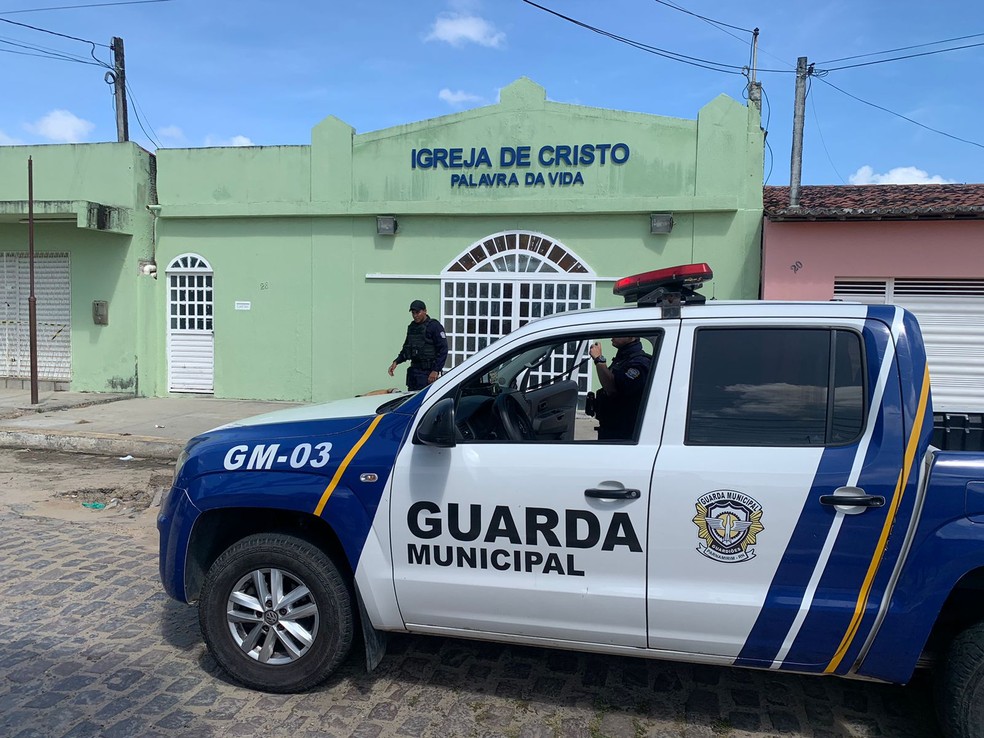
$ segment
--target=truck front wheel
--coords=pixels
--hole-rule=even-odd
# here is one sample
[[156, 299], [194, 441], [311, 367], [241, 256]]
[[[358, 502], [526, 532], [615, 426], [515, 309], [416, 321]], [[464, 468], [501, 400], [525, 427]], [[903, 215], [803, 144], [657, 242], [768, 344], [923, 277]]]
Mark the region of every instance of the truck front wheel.
[[984, 621], [964, 631], [954, 639], [949, 647], [936, 684], [937, 690], [938, 711], [945, 734], [951, 738], [979, 738], [984, 735]]
[[210, 568], [203, 585], [199, 606], [199, 619], [205, 642], [216, 661], [234, 678], [249, 687], [266, 692], [297, 692], [311, 688], [325, 679], [340, 665], [350, 650], [354, 633], [352, 599], [349, 588], [332, 559], [320, 549], [301, 539], [282, 534], [259, 534], [242, 539], [221, 554]]

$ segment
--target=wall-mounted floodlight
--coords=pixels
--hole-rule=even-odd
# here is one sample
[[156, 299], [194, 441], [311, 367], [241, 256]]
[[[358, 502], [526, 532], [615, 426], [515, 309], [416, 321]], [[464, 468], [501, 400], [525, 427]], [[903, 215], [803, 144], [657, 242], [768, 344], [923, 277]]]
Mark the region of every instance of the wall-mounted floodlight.
[[377, 226], [377, 234], [391, 236], [395, 235], [398, 225], [395, 216], [376, 216]]
[[652, 213], [650, 216], [650, 230], [651, 234], [666, 234], [671, 233], [673, 225], [673, 216], [669, 213]]

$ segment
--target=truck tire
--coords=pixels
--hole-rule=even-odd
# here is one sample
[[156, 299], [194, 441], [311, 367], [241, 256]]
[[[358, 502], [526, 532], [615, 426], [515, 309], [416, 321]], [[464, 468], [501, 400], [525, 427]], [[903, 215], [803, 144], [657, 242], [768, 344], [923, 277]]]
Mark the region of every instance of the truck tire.
[[351, 591], [331, 557], [315, 546], [303, 540], [284, 534], [259, 534], [247, 537], [232, 545], [218, 557], [206, 575], [199, 604], [199, 620], [204, 639], [212, 656], [234, 679], [251, 688], [266, 692], [285, 693], [307, 690], [325, 680], [345, 659], [351, 648], [354, 630], [352, 598]]
[[954, 639], [949, 647], [936, 684], [936, 695], [939, 715], [945, 735], [949, 738], [979, 738], [984, 735], [984, 621], [964, 631]]

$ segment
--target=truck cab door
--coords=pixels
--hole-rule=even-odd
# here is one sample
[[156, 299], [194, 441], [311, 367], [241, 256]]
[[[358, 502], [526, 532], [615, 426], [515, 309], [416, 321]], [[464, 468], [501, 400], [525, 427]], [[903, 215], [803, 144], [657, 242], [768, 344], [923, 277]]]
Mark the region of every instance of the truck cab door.
[[[444, 400], [443, 409], [453, 405], [456, 440], [449, 448], [408, 442], [398, 456], [392, 476], [391, 519], [394, 584], [401, 613], [408, 630], [456, 635], [480, 632], [487, 638], [503, 636], [617, 646], [646, 647], [646, 533], [651, 475], [660, 440], [676, 331], [675, 326], [648, 327], [644, 345], [653, 355], [648, 388], [633, 439], [599, 442], [594, 420], [578, 412], [568, 365], [549, 368], [548, 356], [539, 354], [537, 348], [612, 337], [588, 328], [569, 334], [534, 335], [519, 343], [503, 339], [473, 371], [428, 399], [418, 423], [428, 423], [428, 409]], [[498, 406], [512, 407], [522, 438], [510, 437], [496, 417]], [[572, 436], [564, 429], [575, 411], [579, 416]], [[527, 372], [538, 372], [539, 379], [529, 382]], [[582, 346], [577, 361], [587, 360]], [[544, 412], [560, 419], [553, 424]]]
[[655, 466], [650, 530], [648, 608], [650, 649], [703, 655], [709, 661], [810, 671], [846, 670], [874, 621], [911, 508], [902, 503], [900, 475], [905, 455], [899, 381], [891, 329], [883, 322], [865, 319], [861, 306], [858, 319], [833, 326], [828, 321], [797, 319], [792, 327], [768, 320], [716, 321], [695, 325], [684, 323], [661, 450]]

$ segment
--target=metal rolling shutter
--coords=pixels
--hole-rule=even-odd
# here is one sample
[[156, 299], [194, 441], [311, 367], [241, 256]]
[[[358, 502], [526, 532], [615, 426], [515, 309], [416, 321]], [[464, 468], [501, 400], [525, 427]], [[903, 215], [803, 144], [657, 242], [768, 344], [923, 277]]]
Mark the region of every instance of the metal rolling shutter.
[[[45, 253], [35, 253], [35, 291], [37, 316], [38, 379], [46, 381], [67, 382], [71, 381], [71, 302], [70, 263], [68, 253]], [[0, 253], [0, 377], [30, 378], [30, 330], [29, 319], [30, 269], [28, 254], [21, 252]]]
[[931, 376], [934, 409], [939, 412], [974, 413], [984, 412], [984, 280], [900, 279], [875, 280], [835, 280], [834, 298], [873, 304], [895, 304], [910, 310], [918, 319], [923, 332]]

